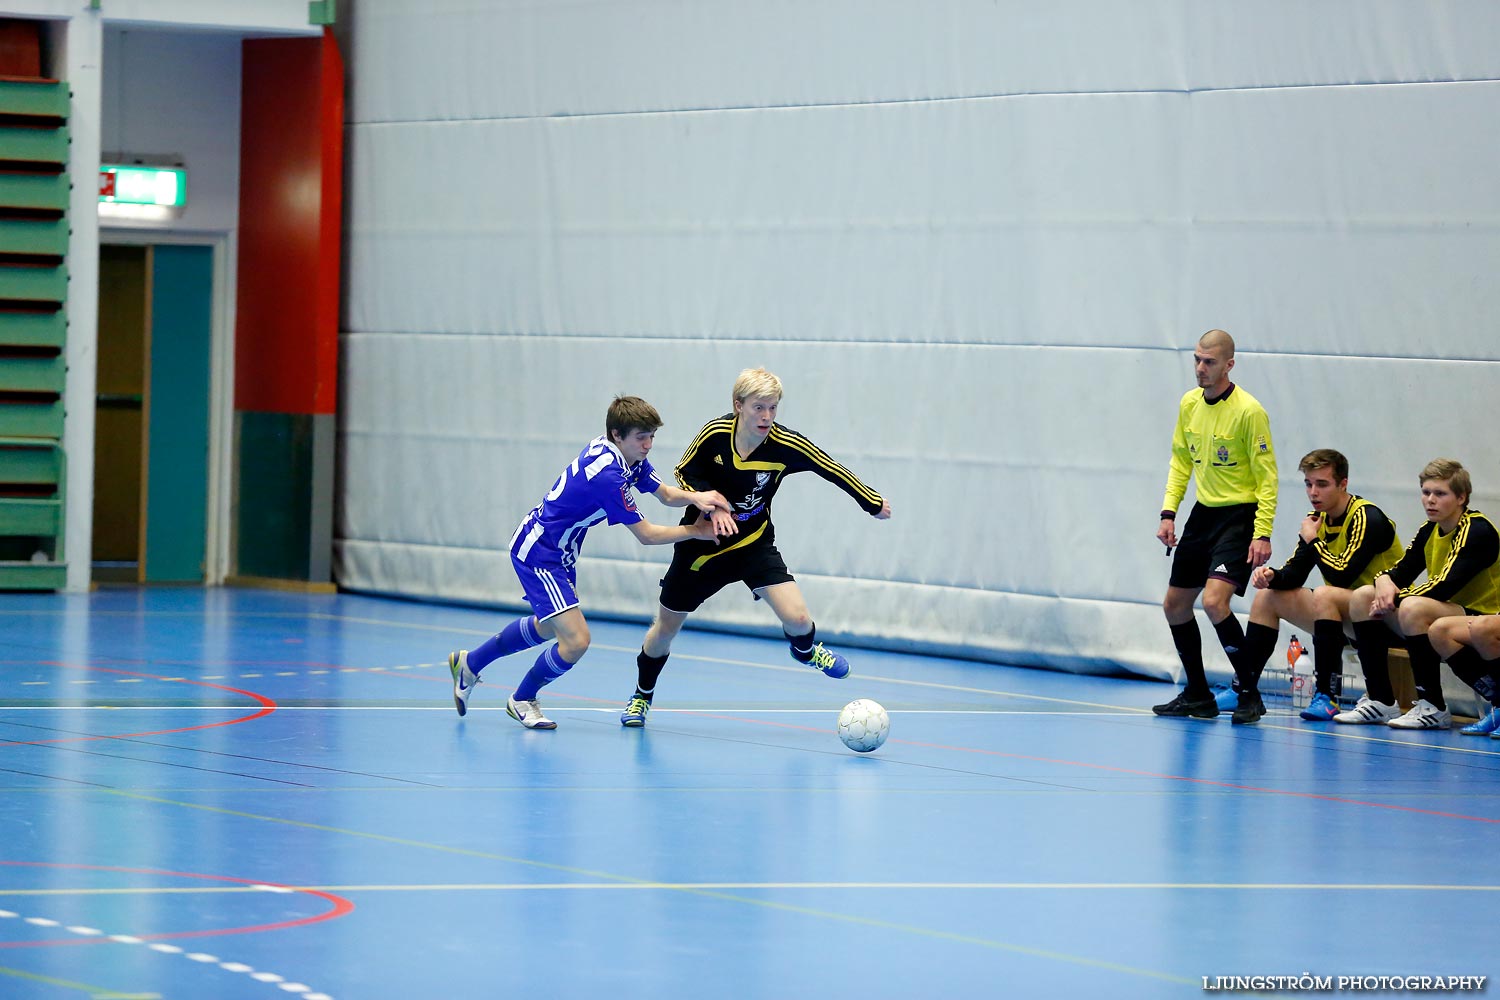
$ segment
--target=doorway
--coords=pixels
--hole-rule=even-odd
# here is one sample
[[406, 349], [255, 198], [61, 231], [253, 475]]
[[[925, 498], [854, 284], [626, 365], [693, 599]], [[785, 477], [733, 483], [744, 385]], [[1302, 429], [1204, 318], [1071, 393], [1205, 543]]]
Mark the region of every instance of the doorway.
[[204, 583], [208, 525], [210, 414], [214, 257], [213, 246], [178, 244], [104, 245], [100, 249], [93, 530], [93, 579], [97, 582]]

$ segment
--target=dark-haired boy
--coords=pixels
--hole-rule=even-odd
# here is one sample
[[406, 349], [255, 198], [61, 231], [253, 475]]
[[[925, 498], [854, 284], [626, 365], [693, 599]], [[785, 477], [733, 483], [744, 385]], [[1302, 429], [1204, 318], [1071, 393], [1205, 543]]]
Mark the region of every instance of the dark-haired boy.
[[[510, 540], [511, 561], [534, 614], [517, 619], [473, 651], [458, 650], [448, 655], [456, 711], [462, 716], [482, 670], [495, 659], [556, 639], [537, 659], [507, 702], [507, 713], [527, 729], [554, 730], [557, 724], [543, 715], [536, 693], [575, 665], [589, 648], [589, 630], [576, 593], [576, 562], [588, 529], [601, 522], [626, 525], [643, 545], [672, 544], [689, 539], [716, 540], [718, 535], [736, 533], [733, 520], [711, 521], [711, 512], [729, 510], [729, 504], [718, 492], [685, 490], [661, 483], [647, 457], [662, 421], [656, 409], [639, 397], [622, 396], [615, 399], [606, 413], [606, 434], [591, 441], [560, 475], [541, 501], [523, 520]], [[693, 522], [672, 527], [647, 522], [635, 506], [634, 491], [650, 493], [668, 507], [694, 506], [704, 513]]]
[[[1348, 459], [1334, 449], [1316, 449], [1298, 462], [1311, 510], [1301, 523], [1298, 545], [1291, 556], [1279, 570], [1263, 564], [1252, 572], [1250, 582], [1257, 591], [1245, 633], [1244, 660], [1258, 678], [1278, 639], [1280, 621], [1288, 621], [1312, 635], [1317, 693], [1299, 715], [1307, 721], [1331, 721], [1339, 710], [1330, 683], [1340, 665], [1353, 592], [1396, 563], [1403, 551], [1393, 523], [1376, 505], [1348, 491]], [[1304, 585], [1313, 567], [1319, 568], [1324, 584], [1312, 590]]]

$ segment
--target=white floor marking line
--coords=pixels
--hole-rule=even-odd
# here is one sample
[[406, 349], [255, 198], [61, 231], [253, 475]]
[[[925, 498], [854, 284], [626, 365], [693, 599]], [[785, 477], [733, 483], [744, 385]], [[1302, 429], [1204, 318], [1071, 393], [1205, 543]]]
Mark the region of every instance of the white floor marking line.
[[[844, 889], [950, 891], [1095, 891], [1238, 890], [1304, 892], [1413, 892], [1500, 893], [1500, 886], [1479, 884], [1415, 883], [1385, 883], [1321, 885], [1304, 882], [1285, 883], [1065, 882], [849, 882], [827, 881], [789, 882], [655, 882], [471, 883], [332, 885], [303, 886], [304, 890], [340, 894], [361, 893], [562, 891], [763, 890], [823, 891]], [[138, 893], [144, 895], [179, 892], [174, 889], [141, 888], [133, 889], [38, 890], [52, 894], [94, 895]], [[190, 889], [194, 892], [230, 894], [247, 891], [240, 887]], [[115, 935], [110, 940], [122, 940], [124, 936]], [[128, 943], [139, 943], [139, 938], [131, 938]], [[1, 918], [9, 911], [0, 911]]]
[[[313, 992], [309, 986], [299, 983], [288, 983], [284, 976], [271, 972], [258, 972], [246, 964], [221, 960], [218, 956], [200, 952], [188, 952], [180, 946], [165, 942], [146, 942], [140, 937], [123, 934], [108, 934], [96, 928], [82, 926], [69, 926], [64, 930], [83, 937], [106, 936], [109, 941], [131, 945], [144, 944], [149, 950], [164, 955], [180, 955], [190, 961], [202, 964], [217, 964], [223, 971], [249, 975], [252, 979], [269, 984], [279, 984], [280, 990], [301, 995], [302, 1000], [334, 1000], [328, 994]], [[44, 917], [22, 917], [17, 913], [7, 910], [0, 910], [0, 920], [19, 919], [38, 927], [59, 927], [61, 922]], [[293, 892], [290, 888], [259, 885], [237, 891], [262, 891]], [[86, 895], [93, 890], [80, 890]]]

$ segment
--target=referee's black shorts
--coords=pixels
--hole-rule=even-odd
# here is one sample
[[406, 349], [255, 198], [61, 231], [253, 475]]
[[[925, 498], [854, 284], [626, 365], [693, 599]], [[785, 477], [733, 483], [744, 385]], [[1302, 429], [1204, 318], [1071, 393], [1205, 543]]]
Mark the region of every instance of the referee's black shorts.
[[1169, 580], [1171, 586], [1186, 589], [1201, 589], [1211, 577], [1233, 583], [1237, 595], [1244, 595], [1253, 568], [1248, 561], [1249, 547], [1253, 539], [1254, 525], [1258, 505], [1254, 502], [1216, 507], [1195, 503], [1179, 538]]

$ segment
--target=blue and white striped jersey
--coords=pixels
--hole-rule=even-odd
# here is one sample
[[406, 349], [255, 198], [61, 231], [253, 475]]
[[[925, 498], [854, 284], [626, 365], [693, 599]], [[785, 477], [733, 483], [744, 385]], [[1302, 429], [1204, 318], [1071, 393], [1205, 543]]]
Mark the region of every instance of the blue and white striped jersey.
[[634, 490], [653, 494], [662, 484], [647, 458], [632, 466], [627, 466], [621, 452], [607, 437], [601, 436], [591, 441], [562, 473], [542, 501], [522, 521], [511, 540], [510, 550], [515, 559], [529, 565], [574, 565], [589, 527], [607, 519], [609, 524], [633, 524], [643, 519], [635, 504]]

